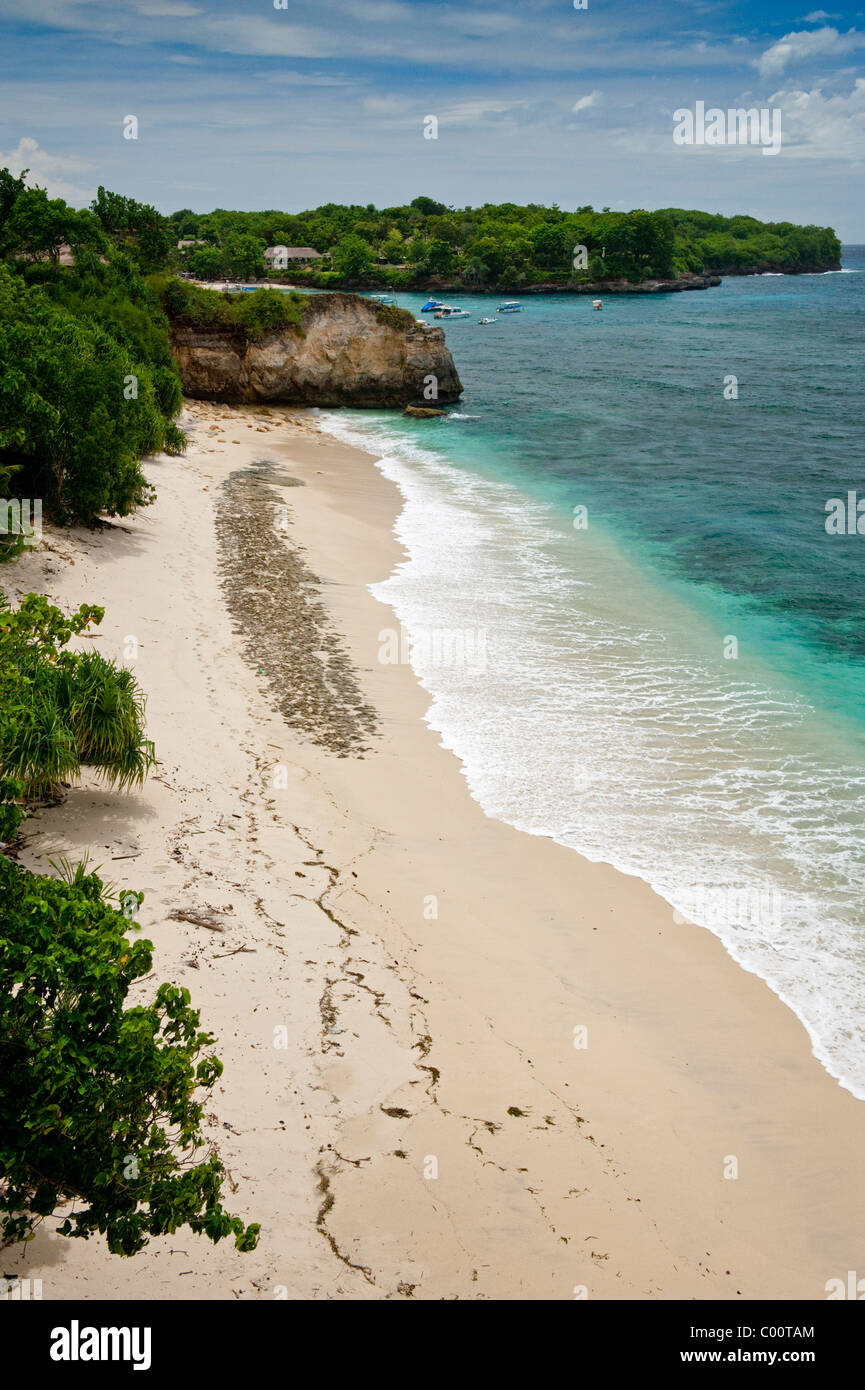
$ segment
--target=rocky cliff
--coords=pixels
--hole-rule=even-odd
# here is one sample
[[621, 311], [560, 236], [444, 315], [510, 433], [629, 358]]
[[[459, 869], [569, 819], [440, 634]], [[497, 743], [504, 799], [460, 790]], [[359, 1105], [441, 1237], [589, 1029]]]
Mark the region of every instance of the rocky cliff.
[[[236, 403], [268, 402], [325, 406], [402, 407], [413, 402], [428, 404], [455, 402], [463, 390], [442, 330], [418, 325], [409, 313], [350, 294], [327, 293], [309, 296], [303, 304], [301, 329], [286, 325], [251, 339], [242, 327], [224, 323], [198, 323], [175, 317], [172, 322], [172, 346], [187, 396]], [[435, 378], [436, 394], [432, 395], [430, 378]]]

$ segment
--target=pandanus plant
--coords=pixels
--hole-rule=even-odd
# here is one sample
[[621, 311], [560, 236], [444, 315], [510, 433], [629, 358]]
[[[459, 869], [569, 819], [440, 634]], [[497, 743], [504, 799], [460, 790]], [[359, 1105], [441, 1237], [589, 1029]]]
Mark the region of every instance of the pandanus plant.
[[156, 760], [152, 743], [144, 735], [144, 698], [132, 673], [94, 652], [76, 654], [61, 650], [71, 636], [102, 617], [102, 610], [85, 607], [69, 619], [38, 597], [28, 595], [17, 612], [4, 606], [0, 592], [0, 840], [10, 839], [24, 813], [17, 804], [22, 797], [38, 798], [55, 795], [63, 783], [78, 777], [82, 765], [94, 766], [110, 784], [125, 790], [141, 783]]
[[94, 651], [80, 656], [71, 672], [68, 715], [81, 763], [98, 768], [111, 784], [125, 790], [141, 782], [155, 762], [153, 743], [143, 736], [145, 700], [131, 671], [116, 666]]

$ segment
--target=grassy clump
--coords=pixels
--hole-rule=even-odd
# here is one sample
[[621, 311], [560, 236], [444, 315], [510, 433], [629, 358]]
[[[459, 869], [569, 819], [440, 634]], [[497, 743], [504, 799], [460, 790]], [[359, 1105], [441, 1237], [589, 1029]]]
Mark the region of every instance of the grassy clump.
[[415, 315], [409, 311], [398, 306], [378, 303], [374, 301], [367, 301], [373, 304], [376, 314], [380, 321], [399, 331], [406, 331], [415, 328]]
[[78, 778], [84, 765], [94, 766], [111, 785], [126, 789], [141, 783], [155, 761], [153, 745], [144, 735], [144, 700], [133, 674], [95, 652], [77, 654], [64, 650], [71, 638], [102, 620], [103, 609], [85, 604], [69, 618], [40, 595], [27, 595], [15, 610], [0, 589], [0, 841], [12, 840], [24, 816], [22, 800], [55, 795], [64, 783]]

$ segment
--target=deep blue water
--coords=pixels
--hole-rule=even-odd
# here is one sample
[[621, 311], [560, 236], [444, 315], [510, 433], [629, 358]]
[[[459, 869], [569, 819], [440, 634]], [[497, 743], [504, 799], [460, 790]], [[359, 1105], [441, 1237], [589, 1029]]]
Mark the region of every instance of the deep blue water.
[[[827, 500], [865, 492], [861, 399], [865, 248], [846, 248], [844, 274], [733, 278], [714, 289], [660, 296], [608, 296], [600, 313], [582, 296], [525, 296], [523, 312], [480, 326], [497, 302], [488, 296], [458, 296], [473, 318], [446, 325], [446, 335], [466, 390], [446, 421], [416, 422], [377, 412], [337, 412], [324, 417], [325, 426], [375, 451], [406, 497], [399, 530], [411, 558], [380, 591], [418, 642], [430, 630], [484, 633], [486, 662], [441, 662], [419, 647], [415, 665], [434, 699], [429, 720], [464, 763], [470, 788], [490, 813], [647, 878], [688, 918], [714, 929], [735, 957], [768, 980], [804, 1020], [823, 1064], [859, 1095], [865, 1095], [865, 724], [865, 535], [831, 535], [826, 530]], [[401, 294], [398, 302], [418, 313], [424, 298]], [[724, 399], [725, 378], [737, 377], [738, 399]], [[583, 507], [589, 524], [575, 530], [573, 509]]]

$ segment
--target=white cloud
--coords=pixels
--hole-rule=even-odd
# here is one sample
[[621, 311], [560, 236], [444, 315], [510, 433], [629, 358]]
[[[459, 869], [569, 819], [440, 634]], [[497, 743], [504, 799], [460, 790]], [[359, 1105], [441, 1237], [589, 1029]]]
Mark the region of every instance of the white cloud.
[[0, 167], [7, 167], [13, 175], [19, 176], [24, 169], [29, 169], [27, 184], [32, 187], [37, 185], [46, 189], [49, 197], [63, 199], [72, 204], [80, 205], [91, 200], [95, 194], [95, 187], [83, 188], [70, 181], [66, 176], [84, 172], [91, 167], [88, 163], [73, 157], [52, 155], [40, 148], [38, 142], [30, 137], [24, 137], [19, 140], [17, 148], [7, 154], [0, 151]]
[[826, 96], [820, 88], [809, 90], [788, 88], [775, 93], [769, 98], [771, 106], [781, 108], [784, 133], [784, 157], [812, 157], [824, 160], [834, 158], [861, 162], [865, 148], [865, 78], [858, 78], [849, 93]]
[[579, 98], [572, 106], [572, 112], [576, 113], [594, 106], [601, 95], [600, 91], [595, 90], [590, 93]]
[[764, 51], [758, 61], [759, 70], [764, 77], [779, 76], [791, 62], [817, 57], [846, 54], [865, 46], [865, 33], [852, 28], [844, 34], [832, 27], [825, 27], [812, 31], [793, 31]]

